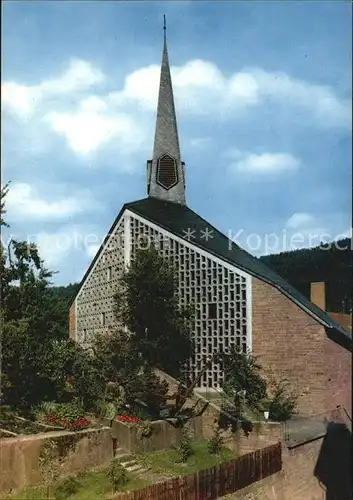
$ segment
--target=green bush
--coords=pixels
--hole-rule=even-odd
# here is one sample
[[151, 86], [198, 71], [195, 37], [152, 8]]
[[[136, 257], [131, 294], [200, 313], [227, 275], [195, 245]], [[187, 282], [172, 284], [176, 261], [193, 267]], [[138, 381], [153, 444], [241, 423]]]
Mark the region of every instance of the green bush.
[[129, 480], [128, 475], [126, 471], [123, 467], [117, 460], [113, 460], [107, 470], [107, 475], [111, 483], [114, 492], [118, 491], [119, 487], [123, 486], [128, 483]]
[[59, 404], [56, 412], [58, 416], [58, 417], [62, 419], [66, 419], [70, 422], [72, 422], [80, 418], [84, 417], [84, 410], [81, 405], [77, 400], [70, 401], [72, 402]]
[[72, 495], [73, 495], [77, 492], [80, 487], [80, 483], [76, 477], [72, 476], [68, 476], [68, 477], [58, 482], [54, 490], [56, 500], [65, 500]]
[[224, 444], [224, 439], [221, 434], [219, 427], [215, 427], [214, 433], [212, 437], [208, 442], [208, 450], [210, 454], [219, 454]]
[[104, 418], [108, 418], [106, 419], [112, 420], [115, 418], [119, 411], [116, 405], [112, 402], [109, 402], [104, 405], [103, 406], [103, 414]]
[[143, 423], [139, 424], [138, 432], [138, 436], [140, 439], [143, 438], [149, 438], [152, 434], [153, 430], [150, 422], [141, 422]]
[[288, 420], [296, 413], [295, 409], [297, 405], [297, 398], [293, 394], [288, 391], [285, 382], [281, 382], [276, 384], [274, 392], [272, 397], [269, 402], [269, 419], [273, 421], [284, 421]]
[[193, 449], [192, 447], [190, 438], [186, 431], [184, 429], [182, 436], [178, 449], [178, 452], [180, 456], [181, 462], [187, 462], [188, 458], [193, 455]]

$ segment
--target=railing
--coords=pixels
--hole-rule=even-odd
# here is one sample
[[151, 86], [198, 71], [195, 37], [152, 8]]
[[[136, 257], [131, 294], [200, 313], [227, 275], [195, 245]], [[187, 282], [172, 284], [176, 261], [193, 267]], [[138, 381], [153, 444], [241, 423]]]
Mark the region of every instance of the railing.
[[336, 409], [322, 413], [306, 417], [294, 417], [284, 423], [284, 438], [288, 447], [294, 447], [300, 444], [317, 439], [324, 436], [327, 431], [327, 427], [330, 422], [344, 422], [343, 409], [342, 407], [337, 407]]
[[178, 500], [182, 498], [185, 500], [215, 500], [223, 496], [242, 489], [252, 484], [278, 472], [282, 470], [282, 464], [281, 445], [278, 443], [236, 458], [230, 461], [224, 462], [213, 468], [202, 470], [194, 474], [174, 478], [170, 480], [152, 485], [143, 489], [119, 494], [115, 500]]
[[[194, 392], [201, 395], [211, 403], [213, 403], [234, 419], [238, 409], [236, 406], [223, 391], [214, 388], [211, 390], [206, 388], [205, 390], [197, 390]], [[241, 412], [240, 418], [244, 420], [249, 419], [253, 421], [259, 421], [263, 420], [263, 413], [259, 410], [249, 410], [245, 404], [241, 404]]]

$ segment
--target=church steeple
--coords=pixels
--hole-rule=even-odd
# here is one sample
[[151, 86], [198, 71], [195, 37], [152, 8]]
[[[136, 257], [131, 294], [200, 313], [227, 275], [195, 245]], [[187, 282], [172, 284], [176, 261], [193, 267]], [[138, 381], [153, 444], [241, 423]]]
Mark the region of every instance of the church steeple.
[[165, 16], [164, 19], [164, 41], [159, 90], [154, 144], [153, 153], [153, 159], [147, 163], [148, 169], [148, 192], [149, 196], [181, 204], [186, 204], [185, 197], [185, 191], [184, 164], [181, 160], [176, 116], [174, 102], [172, 83], [169, 62], [166, 37], [166, 33]]

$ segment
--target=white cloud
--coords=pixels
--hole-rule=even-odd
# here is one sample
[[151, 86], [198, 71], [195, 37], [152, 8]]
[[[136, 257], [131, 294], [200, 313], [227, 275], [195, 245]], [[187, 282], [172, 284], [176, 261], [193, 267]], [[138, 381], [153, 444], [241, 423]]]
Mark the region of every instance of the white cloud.
[[100, 247], [100, 245], [98, 244], [93, 244], [86, 247], [86, 254], [92, 259], [94, 258]]
[[[173, 83], [178, 109], [188, 113], [198, 114], [215, 113], [223, 115], [242, 107], [259, 105], [268, 101], [274, 101], [287, 107], [302, 108], [321, 126], [346, 126], [351, 123], [350, 102], [336, 96], [333, 90], [328, 87], [318, 85], [302, 80], [293, 78], [283, 72], [268, 72], [260, 68], [247, 68], [232, 74], [228, 79], [213, 62], [199, 60], [192, 60], [181, 66], [171, 68]], [[137, 70], [126, 77], [124, 87], [121, 91], [111, 93], [109, 97], [118, 105], [126, 105], [126, 101], [135, 101], [139, 107], [149, 110], [156, 110], [160, 69], [158, 65], [151, 65]]]
[[88, 62], [77, 59], [72, 59], [69, 63], [67, 70], [61, 75], [56, 78], [45, 80], [38, 84], [30, 86], [21, 84], [14, 82], [4, 82], [2, 85], [2, 105], [4, 109], [9, 111], [21, 119], [28, 119], [37, 109], [39, 105], [45, 98], [55, 96], [65, 95], [86, 89], [103, 81], [105, 77], [103, 73]]
[[33, 188], [29, 185], [25, 183], [12, 184], [6, 199], [7, 209], [11, 218], [42, 219], [48, 220], [66, 218], [83, 212], [93, 207], [97, 210], [97, 205], [92, 200], [89, 192], [85, 191], [77, 193], [74, 197], [63, 198], [55, 201], [49, 201], [42, 198], [39, 194], [34, 192]]
[[[70, 149], [77, 155], [87, 156], [114, 140], [118, 149], [126, 153], [141, 147], [147, 137], [151, 114], [156, 111], [160, 71], [159, 65], [151, 65], [140, 68], [127, 75], [122, 89], [98, 94], [82, 95], [82, 91], [95, 87], [105, 80], [105, 76], [101, 70], [85, 60], [73, 59], [62, 74], [54, 78], [45, 79], [36, 85], [31, 86], [9, 81], [3, 83], [3, 107], [18, 118], [29, 121], [31, 128], [38, 123], [44, 124], [51, 131], [65, 138]], [[213, 62], [196, 59], [171, 69], [177, 110], [186, 114], [202, 115], [211, 114], [221, 119], [237, 119], [237, 110], [273, 102], [281, 105], [291, 117], [297, 116], [296, 110], [300, 108], [321, 127], [350, 125], [351, 118], [349, 102], [338, 97], [331, 88], [292, 78], [284, 72], [268, 72], [260, 68], [246, 68], [227, 77]], [[286, 154], [251, 155], [243, 159], [236, 168], [257, 172], [293, 169], [299, 167], [296, 159]]]
[[30, 235], [29, 241], [37, 244], [39, 249], [40, 255], [47, 267], [52, 268], [61, 265], [68, 257], [72, 258], [77, 257], [79, 262], [85, 262], [88, 258], [90, 262], [92, 258], [102, 242], [102, 236], [92, 227], [76, 225], [68, 225], [62, 227], [59, 231], [53, 232], [41, 232], [35, 235]]
[[235, 160], [229, 167], [229, 172], [254, 173], [252, 174], [266, 175], [279, 174], [284, 172], [297, 170], [301, 165], [301, 161], [289, 153], [266, 153], [258, 154], [243, 152], [236, 150], [234, 150], [232, 154]]
[[314, 216], [308, 213], [295, 213], [286, 221], [285, 225], [286, 227], [296, 229], [303, 226], [307, 226], [309, 224], [315, 223], [315, 219], [316, 220]]
[[52, 113], [47, 115], [45, 119], [56, 133], [66, 138], [70, 147], [76, 154], [84, 156], [88, 155], [99, 148], [114, 137], [119, 136], [120, 142], [128, 144], [135, 135], [134, 124], [129, 116], [122, 114], [118, 116], [110, 116], [94, 111], [79, 110], [73, 113]]
[[75, 91], [85, 89], [102, 82], [105, 78], [104, 74], [102, 73], [100, 69], [94, 67], [91, 63], [77, 59], [72, 59], [69, 64], [68, 69], [61, 75], [57, 78], [46, 80], [39, 84], [38, 89], [45, 94], [49, 94], [53, 95], [70, 93]]
[[40, 96], [36, 88], [19, 84], [15, 82], [4, 82], [2, 85], [2, 108], [7, 109], [20, 119], [25, 119], [29, 117], [34, 110]]

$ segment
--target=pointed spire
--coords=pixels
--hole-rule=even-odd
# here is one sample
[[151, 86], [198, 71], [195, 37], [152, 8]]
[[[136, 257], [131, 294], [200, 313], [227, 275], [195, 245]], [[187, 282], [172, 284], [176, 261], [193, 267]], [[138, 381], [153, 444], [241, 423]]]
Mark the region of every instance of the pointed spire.
[[175, 109], [172, 84], [167, 47], [166, 32], [166, 21], [164, 15], [164, 23], [163, 27], [164, 33], [164, 43], [160, 79], [155, 136], [154, 142], [153, 159], [156, 160], [163, 154], [170, 154], [178, 161], [180, 161], [180, 153], [179, 142]]
[[160, 80], [155, 134], [153, 154], [153, 159], [147, 162], [147, 190], [150, 197], [185, 205], [185, 173], [184, 164], [181, 159], [176, 116], [174, 102], [172, 83], [168, 55], [166, 35], [166, 21], [164, 15], [164, 41]]

